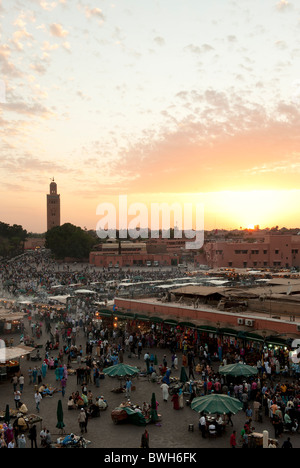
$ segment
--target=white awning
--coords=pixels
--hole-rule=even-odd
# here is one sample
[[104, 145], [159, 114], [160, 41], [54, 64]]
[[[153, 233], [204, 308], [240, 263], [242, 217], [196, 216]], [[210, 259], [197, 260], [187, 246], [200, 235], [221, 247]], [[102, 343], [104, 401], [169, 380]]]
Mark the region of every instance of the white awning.
[[11, 360], [14, 360], [31, 353], [36, 350], [34, 349], [36, 348], [26, 346], [24, 345], [20, 345], [16, 347], [9, 348], [5, 347], [5, 343], [3, 346], [4, 341], [0, 340], [0, 363], [4, 363]]

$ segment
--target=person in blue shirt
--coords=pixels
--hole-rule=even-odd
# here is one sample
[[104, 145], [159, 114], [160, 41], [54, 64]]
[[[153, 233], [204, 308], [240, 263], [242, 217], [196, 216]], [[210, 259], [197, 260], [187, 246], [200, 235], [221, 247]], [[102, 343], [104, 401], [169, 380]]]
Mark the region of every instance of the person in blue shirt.
[[127, 377], [126, 384], [126, 395], [128, 399], [130, 398], [131, 392], [132, 383], [130, 379], [128, 378]]
[[63, 441], [62, 444], [63, 446], [70, 445], [68, 444], [73, 443], [74, 439], [74, 434], [69, 434], [71, 435], [67, 435]]

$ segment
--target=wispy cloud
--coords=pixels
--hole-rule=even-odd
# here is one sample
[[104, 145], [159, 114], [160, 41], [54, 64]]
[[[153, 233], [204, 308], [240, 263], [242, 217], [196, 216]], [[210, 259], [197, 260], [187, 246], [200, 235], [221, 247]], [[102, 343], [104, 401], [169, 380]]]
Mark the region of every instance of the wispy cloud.
[[54, 36], [60, 38], [65, 38], [69, 33], [68, 31], [64, 29], [62, 25], [58, 23], [54, 23], [50, 25], [50, 33]]
[[292, 5], [289, 1], [285, 0], [280, 0], [276, 5], [277, 10], [280, 11], [284, 11], [291, 8], [292, 6]]

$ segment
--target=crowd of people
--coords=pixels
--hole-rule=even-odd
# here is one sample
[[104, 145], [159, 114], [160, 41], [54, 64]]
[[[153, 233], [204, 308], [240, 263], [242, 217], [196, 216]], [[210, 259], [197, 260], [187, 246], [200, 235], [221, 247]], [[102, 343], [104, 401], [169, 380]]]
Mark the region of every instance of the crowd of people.
[[[44, 330], [47, 335], [44, 349], [36, 355], [41, 364], [28, 368], [28, 383], [33, 386], [37, 413], [39, 413], [41, 401], [57, 392], [61, 392], [64, 398], [67, 391], [68, 376], [72, 372], [76, 373], [77, 385], [81, 388], [67, 396], [67, 410], [78, 410], [78, 422], [81, 434], [86, 433], [89, 419], [100, 416], [101, 411], [107, 409], [107, 402], [103, 396], [94, 397], [92, 387], [99, 388], [104, 369], [117, 363], [122, 363], [126, 352], [129, 359], [133, 356], [137, 356], [141, 364], [141, 374], [147, 374], [152, 381], [160, 383], [164, 402], [172, 401], [174, 410], [182, 410], [186, 404], [190, 405], [195, 397], [214, 393], [230, 395], [242, 401], [246, 421], [240, 436], [243, 448], [247, 446], [249, 436], [255, 429], [255, 423], [261, 423], [265, 417], [272, 423], [275, 439], [281, 438], [286, 431], [291, 435], [297, 433], [300, 419], [300, 402], [299, 365], [289, 363], [288, 350], [281, 348], [275, 349], [261, 348], [251, 343], [226, 338], [222, 343], [219, 337], [187, 327], [168, 326], [135, 320], [121, 321], [115, 329], [111, 323], [103, 318], [100, 323], [96, 316], [98, 299], [102, 299], [100, 294], [95, 296], [83, 295], [75, 299], [71, 307], [55, 307], [51, 305], [19, 305], [28, 318], [28, 335], [39, 340]], [[125, 272], [98, 271], [89, 267], [77, 272], [71, 271], [68, 266], [59, 266], [46, 254], [34, 253], [23, 256], [19, 260], [2, 265], [0, 279], [6, 293], [38, 293], [43, 289], [48, 293], [57, 285], [85, 284], [108, 281], [113, 278], [126, 278]], [[20, 415], [15, 426], [3, 425], [1, 433], [1, 446], [20, 447], [27, 443], [23, 433], [28, 426], [24, 418], [28, 410], [22, 401], [24, 375], [12, 377], [16, 408]], [[218, 366], [238, 362], [256, 365], [258, 372], [257, 376], [244, 379], [228, 379], [220, 374]], [[223, 433], [224, 419], [216, 420], [215, 428], [207, 426], [207, 419], [202, 415], [199, 422], [199, 427], [205, 437], [203, 416], [207, 432], [215, 430], [219, 434]], [[181, 382], [171, 376], [182, 366], [185, 370], [187, 379]], [[55, 375], [56, 388], [51, 388], [44, 383], [49, 372]], [[41, 440], [46, 446], [50, 446], [51, 434], [44, 428]], [[159, 348], [164, 351], [162, 362], [157, 361], [156, 352]], [[83, 332], [86, 343], [85, 350], [77, 341]], [[124, 386], [125, 395], [130, 399], [129, 379]], [[30, 439], [34, 447], [37, 436], [33, 431]], [[233, 424], [229, 415], [225, 425]], [[147, 436], [142, 443], [147, 445]], [[23, 341], [27, 338], [24, 330]], [[154, 273], [148, 272], [149, 277]]]

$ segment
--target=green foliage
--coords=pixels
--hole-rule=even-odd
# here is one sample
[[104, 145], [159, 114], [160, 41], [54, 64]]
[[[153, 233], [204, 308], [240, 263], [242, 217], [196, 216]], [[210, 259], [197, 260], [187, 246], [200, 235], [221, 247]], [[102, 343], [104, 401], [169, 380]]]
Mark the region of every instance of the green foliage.
[[89, 254], [93, 247], [98, 241], [87, 232], [78, 227], [68, 223], [61, 226], [53, 228], [46, 233], [46, 248], [50, 249], [55, 257], [58, 259], [63, 259], [67, 257], [80, 259], [89, 257]]
[[27, 235], [27, 231], [22, 228], [22, 226], [14, 224], [13, 226], [2, 222], [0, 222], [0, 256], [7, 257], [11, 257], [11, 256], [22, 252], [24, 243], [26, 239]]

